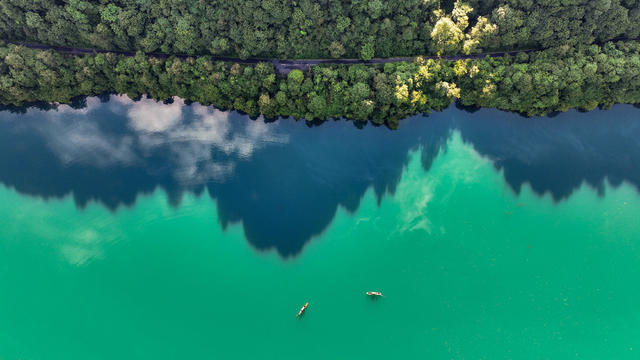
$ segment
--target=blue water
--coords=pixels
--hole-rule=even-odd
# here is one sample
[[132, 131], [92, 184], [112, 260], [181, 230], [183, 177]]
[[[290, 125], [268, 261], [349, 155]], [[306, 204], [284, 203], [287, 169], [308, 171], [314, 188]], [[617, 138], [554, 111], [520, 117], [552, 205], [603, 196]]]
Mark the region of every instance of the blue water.
[[112, 96], [108, 101], [91, 98], [80, 108], [61, 106], [56, 110], [22, 109], [22, 113], [0, 111], [0, 183], [23, 194], [49, 199], [71, 195], [80, 209], [95, 201], [114, 211], [134, 205], [139, 196], [160, 189], [166, 191], [172, 205], [178, 206], [184, 193], [208, 194], [218, 205], [218, 220], [224, 227], [240, 221], [248, 240], [258, 251], [274, 249], [284, 257], [297, 256], [311, 239], [327, 228], [339, 206], [355, 212], [365, 191], [372, 186], [378, 199], [394, 192], [411, 150], [421, 150], [423, 167], [428, 170], [435, 156], [446, 149], [446, 143], [454, 131], [459, 131], [463, 140], [492, 161], [512, 190], [518, 193], [525, 183], [541, 196], [549, 193], [555, 201], [563, 201], [584, 182], [601, 191], [606, 181], [615, 186], [625, 182], [640, 188], [640, 109], [626, 105], [584, 113], [573, 111], [546, 118], [528, 118], [487, 108], [471, 113], [454, 107], [426, 116], [417, 116], [403, 121], [398, 131], [368, 125], [361, 129], [346, 121], [333, 121], [311, 128], [302, 121], [283, 119], [269, 123], [233, 112], [223, 112], [195, 104], [185, 105], [179, 98], [169, 105], [145, 99], [135, 102], [125, 97]]

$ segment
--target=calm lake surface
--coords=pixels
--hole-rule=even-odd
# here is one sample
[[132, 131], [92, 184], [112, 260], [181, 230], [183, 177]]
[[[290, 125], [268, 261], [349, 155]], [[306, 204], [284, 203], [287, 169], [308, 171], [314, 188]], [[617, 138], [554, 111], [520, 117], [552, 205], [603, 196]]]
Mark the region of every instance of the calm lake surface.
[[[527, 118], [493, 110], [466, 112], [452, 107], [442, 112], [404, 120], [398, 131], [368, 126], [358, 130], [351, 122], [329, 122], [313, 128], [286, 118], [272, 123], [177, 100], [170, 104], [113, 96], [109, 99], [88, 98], [84, 107], [0, 112], [0, 359], [362, 359], [372, 356], [400, 359], [639, 359], [640, 347], [640, 109], [625, 105], [584, 113], [572, 111], [549, 118]], [[386, 296], [374, 302], [363, 294], [369, 290], [381, 290]], [[310, 304], [303, 319], [294, 316], [307, 300]]]

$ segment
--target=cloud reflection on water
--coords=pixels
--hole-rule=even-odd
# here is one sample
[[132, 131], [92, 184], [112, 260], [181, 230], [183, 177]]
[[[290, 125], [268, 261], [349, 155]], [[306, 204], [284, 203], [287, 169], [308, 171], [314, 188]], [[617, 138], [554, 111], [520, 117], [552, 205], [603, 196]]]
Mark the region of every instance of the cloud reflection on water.
[[[112, 95], [110, 108], [126, 116], [131, 133], [111, 133], [101, 128], [97, 122], [87, 120], [78, 115], [87, 115], [101, 106], [97, 98], [88, 98], [86, 108], [75, 109], [63, 104], [55, 112], [29, 111], [42, 112], [39, 116], [47, 117], [49, 121], [39, 124], [35, 128], [42, 132], [51, 149], [64, 164], [72, 163], [102, 167], [117, 165], [131, 166], [143, 163], [145, 158], [157, 151], [168, 151], [167, 159], [171, 161], [170, 167], [174, 180], [185, 185], [203, 184], [211, 180], [222, 181], [233, 172], [237, 159], [248, 160], [255, 151], [268, 144], [289, 142], [288, 134], [275, 134], [273, 128], [261, 121], [246, 122], [240, 126], [231, 126], [229, 113], [197, 104], [191, 104], [188, 121], [185, 121], [185, 101], [177, 97], [169, 104], [145, 98], [134, 101], [123, 95], [118, 96]], [[224, 153], [226, 157], [213, 157], [214, 150]]]
[[527, 182], [537, 194], [551, 193], [557, 201], [567, 197], [584, 182], [599, 189], [607, 178], [615, 185], [625, 181], [640, 187], [640, 170], [633, 165], [640, 162], [640, 126], [635, 119], [640, 110], [618, 105], [611, 110], [586, 113], [571, 112], [552, 118], [525, 118], [494, 110], [481, 110], [473, 114], [451, 108], [431, 116], [406, 119], [398, 131], [368, 126], [360, 131], [347, 122], [329, 122], [312, 129], [288, 119], [270, 123], [196, 104], [187, 105], [179, 98], [163, 103], [144, 98], [134, 101], [124, 96], [112, 96], [106, 103], [97, 98], [87, 98], [85, 108], [77, 109], [64, 105], [50, 111], [31, 108], [24, 114], [0, 113], [0, 182], [21, 192], [46, 198], [72, 195], [79, 207], [96, 200], [114, 211], [120, 206], [134, 204], [138, 196], [160, 188], [165, 190], [172, 204], [177, 205], [183, 192], [207, 192], [217, 202], [219, 222], [224, 226], [240, 221], [250, 243], [259, 250], [276, 249], [282, 256], [291, 256], [300, 252], [306, 242], [323, 231], [331, 221], [339, 205], [354, 212], [367, 189], [372, 188], [378, 197], [394, 192], [407, 161], [409, 150], [422, 149], [422, 165], [427, 169], [455, 131], [481, 155], [485, 156], [504, 172], [506, 183], [517, 192]]

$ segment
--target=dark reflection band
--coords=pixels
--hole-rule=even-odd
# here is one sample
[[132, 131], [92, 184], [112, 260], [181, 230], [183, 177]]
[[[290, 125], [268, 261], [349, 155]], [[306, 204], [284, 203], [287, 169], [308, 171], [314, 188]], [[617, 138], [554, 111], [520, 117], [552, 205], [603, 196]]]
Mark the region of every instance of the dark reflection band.
[[469, 112], [452, 107], [440, 113], [408, 119], [397, 132], [369, 126], [359, 130], [346, 121], [330, 122], [312, 129], [301, 123], [286, 119], [270, 123], [196, 104], [186, 105], [180, 98], [166, 104], [144, 99], [133, 101], [125, 97], [113, 96], [109, 98], [90, 98], [75, 108], [64, 106], [48, 110], [32, 108], [22, 113], [0, 111], [0, 182], [22, 193], [48, 198], [72, 195], [79, 208], [94, 200], [113, 210], [134, 204], [138, 195], [162, 188], [177, 207], [184, 192], [202, 193], [206, 189], [218, 205], [219, 220], [223, 226], [241, 221], [248, 240], [257, 250], [275, 249], [284, 257], [296, 255], [312, 237], [322, 232], [331, 221], [339, 205], [354, 212], [368, 187], [372, 187], [379, 198], [386, 193], [393, 193], [412, 149], [420, 149], [426, 170], [440, 151], [444, 149], [452, 131], [456, 131], [480, 153], [493, 161], [497, 169], [503, 170], [506, 181], [517, 193], [525, 182], [538, 194], [550, 193], [556, 202], [567, 197], [584, 182], [601, 190], [606, 179], [615, 186], [624, 180], [640, 188], [640, 170], [633, 165], [640, 163], [640, 110], [629, 106], [617, 106], [608, 111], [570, 112], [551, 118], [523, 118], [518, 115], [491, 110]]

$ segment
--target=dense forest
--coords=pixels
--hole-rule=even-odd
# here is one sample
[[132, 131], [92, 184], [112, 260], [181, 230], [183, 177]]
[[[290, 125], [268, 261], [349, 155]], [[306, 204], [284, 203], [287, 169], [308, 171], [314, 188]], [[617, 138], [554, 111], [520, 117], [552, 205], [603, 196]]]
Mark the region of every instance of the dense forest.
[[363, 0], [96, 0], [1, 0], [0, 5], [0, 39], [64, 46], [89, 47], [104, 49], [203, 55], [207, 54], [237, 56], [243, 58], [255, 57], [284, 58], [362, 58], [469, 53], [485, 50], [540, 49], [563, 45], [600, 44], [612, 39], [633, 38], [640, 36], [640, 0], [471, 0], [464, 2], [452, 0], [407, 0], [399, 1]]
[[633, 41], [620, 41], [597, 45], [562, 45], [545, 50], [497, 58], [471, 59], [453, 61], [416, 58], [414, 62], [390, 63], [378, 66], [364, 65], [327, 65], [312, 67], [309, 72], [292, 71], [285, 77], [276, 76], [272, 63], [260, 63], [252, 66], [211, 61], [209, 56], [161, 59], [148, 56], [140, 52], [134, 58], [110, 53], [84, 56], [74, 56], [11, 45], [0, 47], [0, 103], [18, 106], [37, 101], [70, 103], [79, 96], [121, 93], [135, 99], [144, 95], [168, 102], [175, 96], [224, 109], [235, 109], [254, 116], [262, 114], [270, 118], [281, 116], [321, 120], [340, 117], [397, 127], [399, 120], [410, 115], [443, 109], [457, 99], [462, 105], [490, 107], [521, 112], [530, 115], [540, 115], [572, 108], [588, 109], [620, 103], [640, 103], [640, 43]]
[[[0, 48], [0, 104], [19, 106], [36, 101], [68, 103], [81, 96], [121, 93], [137, 98], [144, 95], [169, 102], [174, 96], [265, 117], [290, 116], [312, 120], [346, 118], [397, 127], [399, 120], [410, 115], [445, 108], [457, 99], [461, 105], [501, 108], [534, 116], [573, 108], [588, 109], [620, 103], [640, 103], [640, 42], [633, 40], [640, 36], [640, 0], [407, 0], [403, 1], [355, 0], [1, 0], [0, 5], [0, 39], [49, 45], [137, 52], [136, 57], [106, 53], [76, 56], [3, 44]], [[377, 65], [325, 65], [312, 67], [307, 73], [295, 69], [286, 76], [278, 76], [271, 63], [244, 64], [216, 62], [211, 55], [247, 58], [361, 58], [412, 56], [416, 61]], [[441, 55], [460, 55], [502, 50], [524, 50], [513, 56], [444, 60]], [[153, 52], [188, 56], [153, 57]]]

